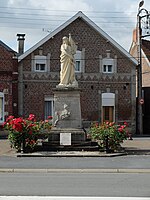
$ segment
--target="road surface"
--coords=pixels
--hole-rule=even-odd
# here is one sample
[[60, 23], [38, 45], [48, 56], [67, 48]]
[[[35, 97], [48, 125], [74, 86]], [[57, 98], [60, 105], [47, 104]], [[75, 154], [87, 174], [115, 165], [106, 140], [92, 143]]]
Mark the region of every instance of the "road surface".
[[1, 196], [14, 196], [18, 195], [25, 196], [77, 196], [110, 197], [150, 197], [150, 173], [146, 174], [142, 173], [109, 173], [65, 173], [60, 173], [0, 173], [0, 192]]

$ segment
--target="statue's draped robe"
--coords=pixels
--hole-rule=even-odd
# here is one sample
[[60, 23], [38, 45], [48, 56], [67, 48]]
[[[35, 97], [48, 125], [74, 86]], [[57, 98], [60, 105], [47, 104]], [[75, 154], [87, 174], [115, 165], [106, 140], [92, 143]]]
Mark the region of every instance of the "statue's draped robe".
[[75, 64], [74, 55], [76, 52], [76, 46], [74, 42], [71, 38], [70, 36], [69, 41], [69, 45], [67, 44], [62, 44], [61, 47], [61, 51], [60, 60], [61, 64], [60, 79], [60, 84], [66, 86], [71, 85], [76, 81], [75, 78]]
[[74, 80], [74, 73], [75, 69], [74, 69], [75, 67], [73, 57], [71, 53], [71, 47], [69, 45], [63, 44], [61, 46], [61, 57], [60, 55], [61, 59], [60, 58], [61, 66], [60, 79], [60, 84], [67, 85], [72, 84], [72, 83]]

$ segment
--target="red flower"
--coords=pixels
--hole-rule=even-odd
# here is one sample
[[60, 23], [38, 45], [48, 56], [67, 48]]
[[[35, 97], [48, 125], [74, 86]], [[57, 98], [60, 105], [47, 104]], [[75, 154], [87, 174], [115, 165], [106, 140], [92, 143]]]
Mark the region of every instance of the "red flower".
[[30, 142], [31, 146], [33, 144], [35, 144], [35, 140], [31, 140]]
[[6, 120], [6, 122], [11, 121], [9, 120], [15, 119], [13, 118], [15, 117], [10, 115]]
[[19, 124], [15, 124], [11, 127], [14, 129], [19, 132], [22, 132], [23, 128], [22, 124], [18, 123]]
[[48, 116], [48, 118], [50, 121], [53, 117], [52, 116]]
[[29, 121], [35, 121], [35, 115], [34, 114], [30, 114], [28, 118]]
[[125, 124], [123, 125], [128, 126], [128, 123], [126, 122], [123, 123]]
[[110, 122], [109, 125], [109, 126], [113, 126], [114, 124], [114, 122]]
[[124, 129], [126, 127], [122, 125], [121, 128]]
[[123, 128], [119, 127], [121, 128], [118, 128], [119, 133], [120, 132], [123, 132]]
[[29, 124], [29, 128], [31, 128], [36, 125], [34, 124]]
[[32, 130], [30, 130], [29, 132], [30, 136], [32, 134]]
[[98, 127], [99, 125], [98, 121], [97, 123], [96, 121], [95, 126]]

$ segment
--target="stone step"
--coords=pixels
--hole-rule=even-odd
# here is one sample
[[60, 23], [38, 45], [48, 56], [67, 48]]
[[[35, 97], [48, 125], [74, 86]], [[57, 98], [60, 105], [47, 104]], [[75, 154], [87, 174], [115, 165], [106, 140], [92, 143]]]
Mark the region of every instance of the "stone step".
[[99, 150], [99, 146], [44, 146], [43, 150], [46, 151], [98, 151]]
[[[91, 141], [86, 141], [82, 142], [78, 142], [71, 145], [71, 146], [75, 147], [82, 146], [96, 146], [99, 144], [97, 142]], [[55, 143], [54, 141], [52, 142], [48, 141], [50, 142], [42, 142], [42, 145], [45, 146], [59, 146], [58, 142]]]
[[42, 145], [38, 145], [36, 148], [36, 151], [98, 151], [99, 149], [99, 145], [98, 147], [97, 143], [93, 142], [87, 142], [87, 143], [85, 142], [80, 144], [76, 144], [69, 146], [58, 145], [52, 144], [49, 142], [43, 142]]

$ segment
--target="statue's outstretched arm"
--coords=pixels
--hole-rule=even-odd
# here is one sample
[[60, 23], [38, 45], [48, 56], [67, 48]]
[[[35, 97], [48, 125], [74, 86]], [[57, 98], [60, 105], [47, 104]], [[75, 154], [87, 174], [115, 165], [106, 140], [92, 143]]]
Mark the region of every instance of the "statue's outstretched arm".
[[71, 36], [71, 34], [69, 34], [69, 41], [71, 48], [71, 50], [73, 55], [76, 54], [77, 48], [77, 46]]

